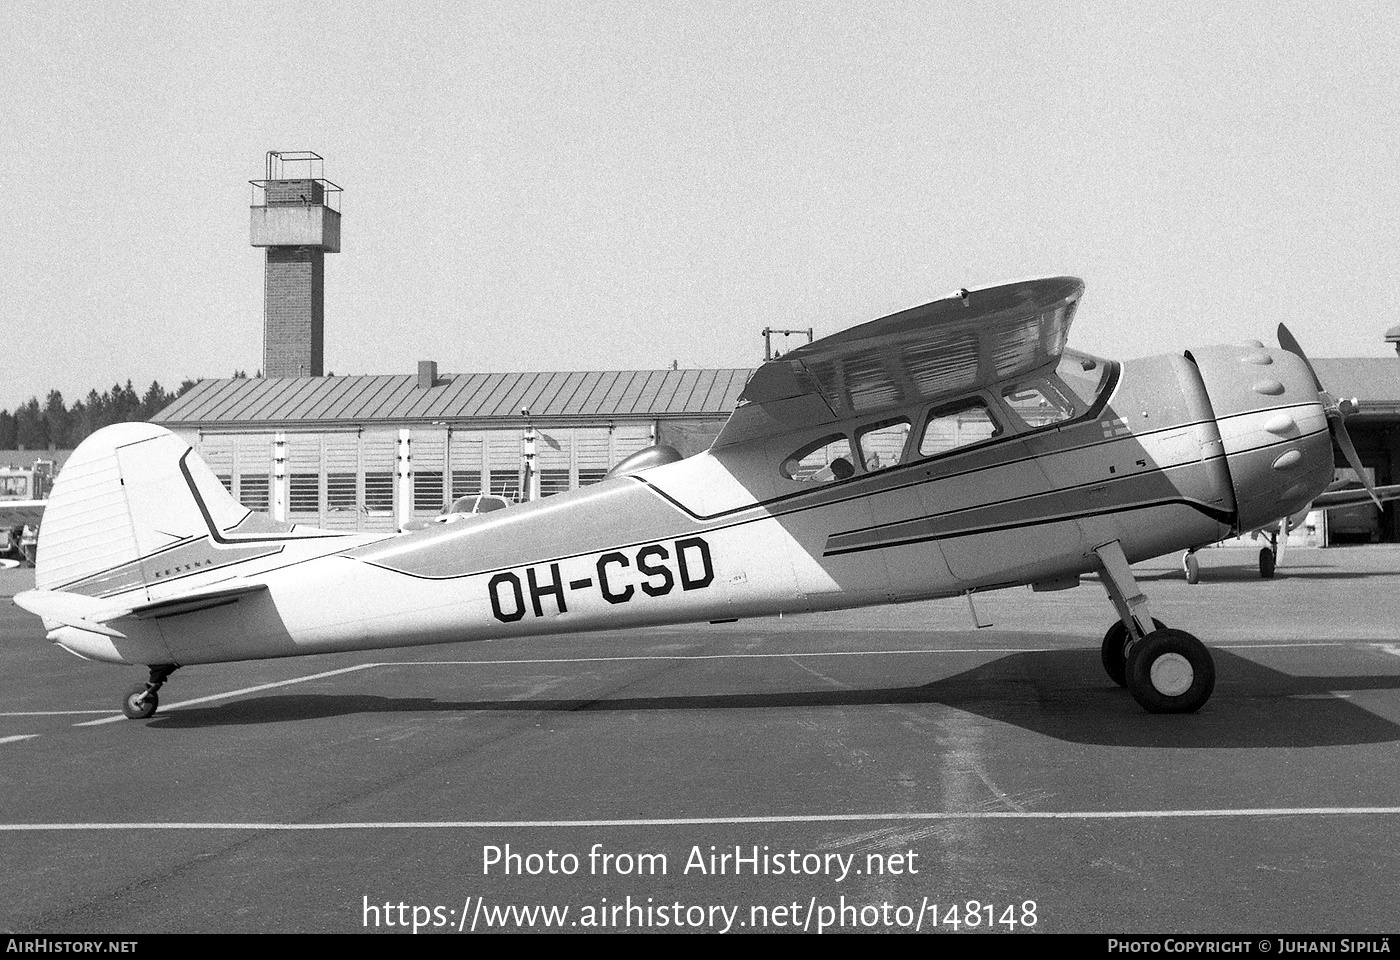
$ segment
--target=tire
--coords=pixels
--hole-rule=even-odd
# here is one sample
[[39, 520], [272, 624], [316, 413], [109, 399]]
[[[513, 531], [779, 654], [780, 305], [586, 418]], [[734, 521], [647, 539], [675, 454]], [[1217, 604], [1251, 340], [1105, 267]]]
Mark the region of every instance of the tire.
[[1185, 559], [1184, 563], [1185, 577], [1188, 584], [1194, 585], [1199, 582], [1200, 574], [1199, 559], [1193, 554], [1189, 554]]
[[1197, 711], [1210, 697], [1215, 683], [1215, 667], [1210, 652], [1197, 638], [1183, 631], [1164, 628], [1155, 631], [1134, 646], [1127, 667], [1127, 687], [1139, 704], [1150, 713], [1188, 713]]
[[[1126, 637], [1126, 628], [1121, 621], [1116, 621], [1107, 631], [1101, 645], [1101, 659], [1105, 670], [1111, 680], [1119, 686], [1126, 686], [1126, 661], [1124, 648]], [[1165, 624], [1153, 617], [1154, 626], [1158, 629], [1164, 629]]]
[[146, 685], [142, 684], [128, 692], [122, 703], [122, 712], [128, 719], [143, 719], [148, 718], [156, 712], [158, 705], [158, 698], [156, 693], [146, 693]]
[[1276, 565], [1276, 556], [1273, 550], [1267, 547], [1261, 548], [1259, 556], [1259, 574], [1262, 579], [1271, 579], [1274, 577]]

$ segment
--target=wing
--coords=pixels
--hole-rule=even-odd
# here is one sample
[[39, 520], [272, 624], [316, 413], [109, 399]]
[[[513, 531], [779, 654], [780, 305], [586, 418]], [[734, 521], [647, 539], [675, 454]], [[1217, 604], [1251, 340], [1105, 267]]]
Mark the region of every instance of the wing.
[[[1367, 503], [1372, 503], [1370, 492], [1364, 488], [1329, 491], [1319, 495], [1311, 504], [1311, 509], [1327, 509]], [[1400, 499], [1400, 484], [1374, 488], [1376, 493], [1382, 501]]]
[[756, 370], [741, 395], [740, 404], [716, 440], [715, 447], [955, 395], [1034, 371], [1056, 362], [1064, 348], [1071, 320], [1085, 285], [1075, 277], [1054, 277], [986, 288], [943, 299], [853, 327], [794, 350]]
[[28, 500], [26, 501], [0, 501], [0, 527], [29, 526], [37, 526], [41, 520], [47, 500]]

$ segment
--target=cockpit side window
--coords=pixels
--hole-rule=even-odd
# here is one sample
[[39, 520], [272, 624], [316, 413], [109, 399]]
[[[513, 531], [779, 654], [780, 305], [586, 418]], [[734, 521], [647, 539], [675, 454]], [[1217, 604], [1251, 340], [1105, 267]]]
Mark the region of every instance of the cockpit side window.
[[813, 483], [822, 483], [845, 479], [853, 475], [855, 471], [854, 461], [849, 440], [845, 435], [831, 435], [803, 447], [784, 460], [781, 467], [782, 475], [791, 480]]
[[1076, 414], [1074, 402], [1066, 398], [1048, 382], [1038, 379], [1021, 382], [1003, 390], [1002, 396], [1010, 410], [1028, 426], [1033, 429], [1070, 419]]
[[919, 445], [919, 455], [926, 457], [936, 456], [958, 448], [982, 442], [1000, 434], [1002, 428], [984, 402], [978, 398], [935, 408], [929, 413]]
[[910, 429], [910, 421], [904, 417], [875, 424], [860, 431], [857, 436], [858, 445], [866, 472], [873, 472], [900, 464], [907, 441]]

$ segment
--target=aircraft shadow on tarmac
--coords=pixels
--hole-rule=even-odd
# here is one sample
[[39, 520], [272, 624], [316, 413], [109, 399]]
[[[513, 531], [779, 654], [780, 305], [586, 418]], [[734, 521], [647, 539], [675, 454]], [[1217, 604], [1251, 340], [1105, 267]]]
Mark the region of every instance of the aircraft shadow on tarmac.
[[1349, 745], [1400, 741], [1400, 727], [1338, 695], [1361, 690], [1400, 690], [1400, 675], [1311, 677], [1288, 675], [1222, 650], [1214, 651], [1218, 674], [1214, 696], [1197, 715], [1161, 716], [1146, 714], [1126, 691], [1112, 684], [1103, 673], [1098, 650], [1075, 649], [1010, 654], [957, 674], [921, 685], [754, 693], [705, 693], [648, 697], [447, 701], [422, 697], [397, 698], [362, 694], [281, 695], [240, 700], [215, 706], [172, 710], [148, 721], [151, 728], [166, 730], [276, 723], [368, 713], [547, 712], [601, 712], [800, 709], [900, 705], [946, 706], [1068, 742], [1110, 746], [1172, 748], [1287, 748]]

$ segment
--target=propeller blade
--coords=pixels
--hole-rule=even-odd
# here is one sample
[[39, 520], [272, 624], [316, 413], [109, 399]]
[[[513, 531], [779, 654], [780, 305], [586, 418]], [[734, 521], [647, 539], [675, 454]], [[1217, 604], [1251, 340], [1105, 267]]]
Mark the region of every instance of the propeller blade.
[[1323, 392], [1324, 388], [1305, 352], [1298, 342], [1284, 324], [1280, 323], [1277, 332], [1278, 340], [1281, 348], [1299, 357], [1304, 363], [1314, 380], [1315, 386], [1319, 392]]
[[1327, 393], [1316, 372], [1301, 346], [1284, 324], [1280, 323], [1277, 332], [1280, 347], [1300, 358], [1313, 378], [1317, 391], [1324, 396], [1324, 402], [1327, 406], [1327, 417], [1333, 438], [1343, 453], [1348, 463], [1368, 492], [1378, 508], [1382, 507], [1382, 502], [1374, 486], [1365, 473], [1358, 455], [1344, 425], [1343, 404], [1337, 403]]
[[1340, 416], [1329, 418], [1331, 424], [1334, 438], [1341, 449], [1348, 463], [1368, 492], [1378, 508], [1383, 508], [1382, 502], [1374, 486], [1369, 479]]

